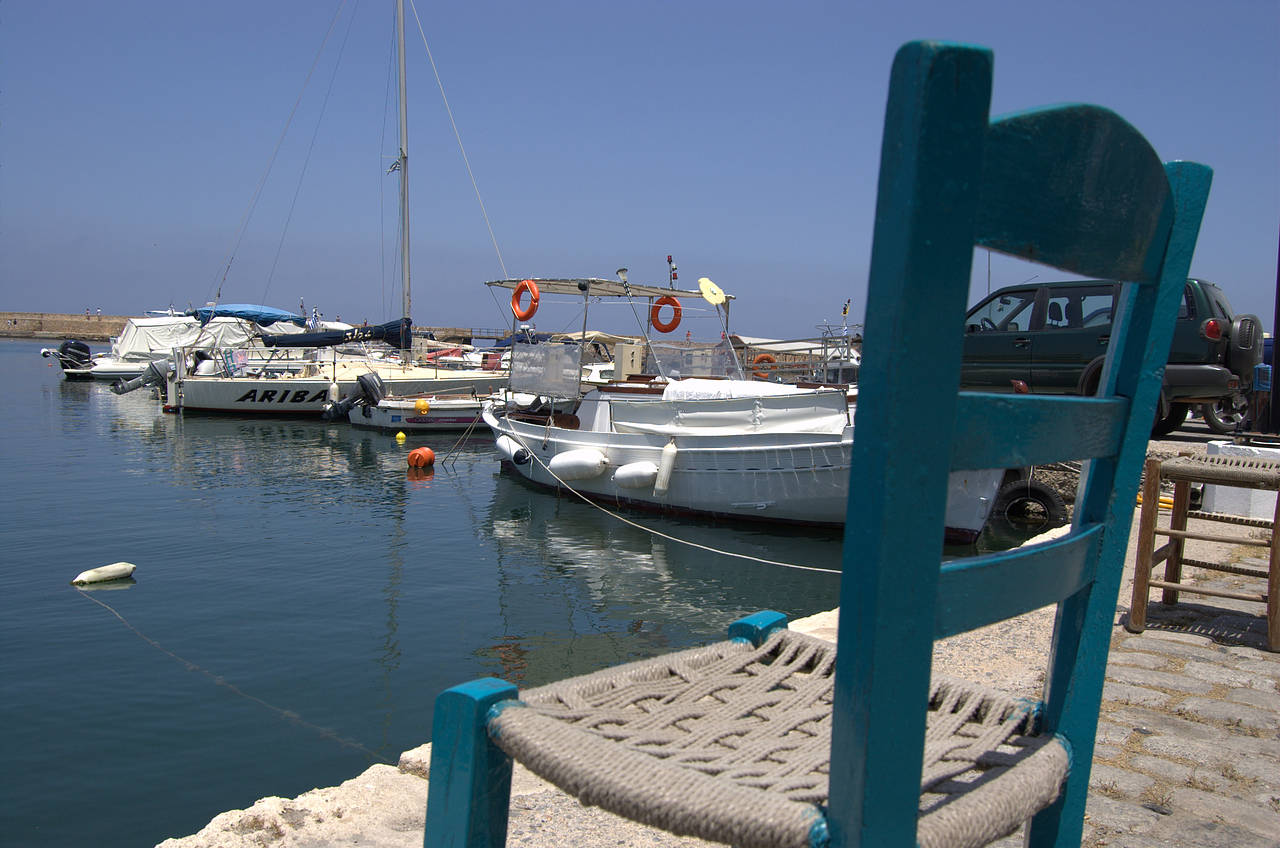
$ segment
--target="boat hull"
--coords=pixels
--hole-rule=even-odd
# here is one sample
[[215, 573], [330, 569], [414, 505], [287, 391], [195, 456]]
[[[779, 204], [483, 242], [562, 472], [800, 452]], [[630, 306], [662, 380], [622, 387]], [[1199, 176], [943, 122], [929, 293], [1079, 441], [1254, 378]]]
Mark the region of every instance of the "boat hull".
[[[374, 368], [351, 368], [338, 375], [336, 381], [328, 376], [285, 375], [277, 377], [210, 377], [192, 376], [171, 378], [166, 388], [165, 410], [172, 412], [224, 412], [251, 415], [319, 415], [327, 401], [335, 400], [358, 390], [357, 377]], [[388, 369], [378, 371], [390, 394], [399, 395], [427, 393], [472, 392], [487, 394], [506, 384], [506, 374], [489, 371], [451, 371], [447, 369]]]
[[[495, 437], [507, 436], [530, 454], [523, 457], [518, 451], [503, 463], [532, 483], [558, 489], [571, 489], [599, 501], [672, 513], [696, 514], [741, 520], [838, 527], [845, 523], [852, 442], [852, 426], [837, 434], [745, 434], [732, 436], [679, 436], [575, 430], [510, 419], [486, 409], [483, 418]], [[985, 524], [1004, 470], [952, 473], [948, 502], [946, 534], [948, 541], [967, 543], [977, 538]], [[600, 474], [567, 481], [551, 472], [552, 459], [569, 451], [597, 450], [605, 458]], [[658, 468], [653, 486], [636, 486], [634, 469], [646, 463]], [[662, 480], [663, 454], [669, 443], [676, 445], [666, 479]], [[619, 469], [629, 469], [616, 478]]]
[[[464, 430], [474, 426], [479, 422], [482, 402], [474, 398], [445, 398], [426, 396], [422, 397], [389, 397], [382, 400], [375, 406], [362, 405], [351, 409], [348, 414], [349, 421], [353, 426], [399, 431], [431, 431]], [[418, 400], [426, 400], [428, 408], [425, 413], [418, 411]]]

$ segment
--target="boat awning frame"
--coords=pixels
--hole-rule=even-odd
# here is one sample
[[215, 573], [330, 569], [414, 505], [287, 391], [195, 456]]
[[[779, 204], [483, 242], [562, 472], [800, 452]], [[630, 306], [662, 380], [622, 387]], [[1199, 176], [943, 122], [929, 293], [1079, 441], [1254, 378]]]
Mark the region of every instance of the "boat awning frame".
[[[620, 281], [596, 278], [522, 278], [488, 281], [484, 285], [497, 288], [514, 289], [527, 279], [536, 284], [541, 294], [571, 295], [578, 297], [586, 295], [594, 297], [628, 297], [628, 293], [633, 297], [656, 298], [667, 296], [683, 299], [703, 299], [701, 290], [684, 290], [652, 285], [634, 284], [623, 285]], [[734, 299], [733, 295], [725, 294], [726, 301]]]

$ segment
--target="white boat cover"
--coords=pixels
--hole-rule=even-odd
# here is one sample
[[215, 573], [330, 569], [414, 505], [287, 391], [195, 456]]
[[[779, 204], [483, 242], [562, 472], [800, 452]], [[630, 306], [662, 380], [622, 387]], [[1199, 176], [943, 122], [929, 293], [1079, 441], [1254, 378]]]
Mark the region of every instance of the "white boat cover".
[[203, 328], [195, 318], [184, 316], [164, 316], [166, 317], [130, 318], [112, 348], [112, 354], [116, 359], [128, 361], [148, 361], [169, 355], [173, 348], [196, 346], [203, 348], [244, 347], [256, 334], [253, 324], [234, 318], [216, 318]]
[[800, 390], [794, 393], [754, 396], [652, 401], [611, 401], [612, 426], [616, 432], [670, 435], [687, 435], [724, 436], [767, 433], [782, 434], [841, 434], [850, 421], [848, 404], [843, 392]]

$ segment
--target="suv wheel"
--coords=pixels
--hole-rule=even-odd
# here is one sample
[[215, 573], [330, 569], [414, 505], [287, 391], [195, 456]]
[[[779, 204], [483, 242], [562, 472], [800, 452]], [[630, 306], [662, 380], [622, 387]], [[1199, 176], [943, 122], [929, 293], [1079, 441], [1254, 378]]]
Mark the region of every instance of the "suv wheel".
[[1200, 411], [1206, 424], [1211, 431], [1217, 434], [1224, 435], [1234, 433], [1244, 422], [1247, 416], [1248, 408], [1248, 403], [1244, 396], [1237, 394], [1219, 399], [1215, 402], [1201, 405]]

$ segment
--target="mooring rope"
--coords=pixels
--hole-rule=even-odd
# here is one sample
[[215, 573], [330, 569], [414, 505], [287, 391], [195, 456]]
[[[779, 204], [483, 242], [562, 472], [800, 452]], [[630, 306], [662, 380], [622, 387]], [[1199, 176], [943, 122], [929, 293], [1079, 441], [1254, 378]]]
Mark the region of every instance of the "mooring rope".
[[798, 570], [832, 574], [841, 574], [841, 570], [783, 562], [720, 549], [676, 537], [633, 521], [605, 507], [574, 488], [552, 471], [525, 442], [521, 436], [512, 429], [509, 434], [529, 455], [532, 461], [537, 461], [558, 484], [586, 503], [625, 524], [669, 541], [723, 556], [741, 559], [763, 564]]
[[312, 731], [329, 740], [367, 754], [374, 762], [389, 763], [385, 758], [356, 741], [342, 737], [331, 729], [321, 727], [307, 721], [294, 711], [281, 708], [244, 691], [221, 676], [175, 653], [142, 632], [111, 606], [79, 588], [75, 587], [79, 594], [102, 607], [113, 615], [127, 628], [149, 645], [182, 664], [190, 671], [196, 671], [208, 678], [217, 685], [274, 713], [283, 720]]

